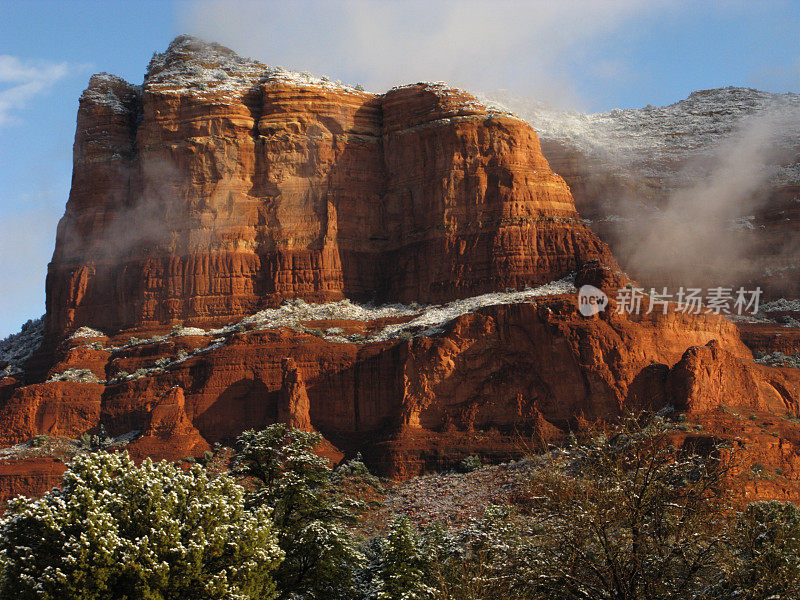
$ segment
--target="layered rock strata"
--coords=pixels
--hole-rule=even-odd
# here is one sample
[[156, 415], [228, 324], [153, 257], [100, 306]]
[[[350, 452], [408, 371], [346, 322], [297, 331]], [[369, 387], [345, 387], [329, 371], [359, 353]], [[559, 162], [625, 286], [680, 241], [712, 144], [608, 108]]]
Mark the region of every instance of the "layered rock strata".
[[594, 257], [614, 262], [605, 248], [579, 220], [566, 183], [551, 171], [530, 126], [512, 115], [487, 109], [470, 95], [441, 84], [415, 84], [377, 95], [292, 74], [241, 58], [224, 48], [181, 36], [163, 54], [154, 56], [141, 89], [110, 75], [95, 75], [81, 98], [75, 144], [73, 184], [47, 280], [47, 332], [53, 339], [86, 324], [110, 332], [185, 323], [208, 325], [230, 322], [287, 298], [323, 301], [357, 298], [380, 301], [439, 302], [505, 288], [520, 288], [557, 279]]

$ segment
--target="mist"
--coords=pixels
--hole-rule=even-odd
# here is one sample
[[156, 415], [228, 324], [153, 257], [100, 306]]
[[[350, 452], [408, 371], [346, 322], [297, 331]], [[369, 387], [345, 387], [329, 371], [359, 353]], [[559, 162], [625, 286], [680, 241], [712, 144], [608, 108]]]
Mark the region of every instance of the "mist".
[[584, 0], [499, 0], [491, 3], [480, 0], [405, 0], [401, 2], [346, 0], [338, 2], [229, 0], [187, 3], [178, 18], [185, 31], [226, 45], [241, 54], [297, 71], [306, 70], [351, 84], [361, 83], [370, 91], [383, 92], [392, 86], [423, 81], [444, 81], [455, 86], [475, 91], [509, 88], [565, 108], [587, 108], [587, 99], [573, 77], [576, 64], [583, 74], [604, 80], [618, 79], [625, 66], [616, 57], [597, 56], [597, 46], [622, 34], [635, 19], [649, 18], [681, 3], [675, 0], [607, 0], [601, 3]]
[[[615, 205], [614, 212], [627, 222], [618, 249], [620, 260], [632, 273], [644, 275], [650, 282], [659, 279], [669, 284], [702, 286], [719, 285], [732, 287], [762, 276], [758, 259], [761, 241], [755, 216], [768, 200], [777, 165], [791, 159], [784, 138], [800, 120], [800, 110], [774, 108], [744, 119], [728, 139], [706, 154], [694, 155], [676, 176], [677, 181], [691, 181], [691, 185], [676, 188], [657, 210], [644, 214], [638, 202], [623, 202]], [[787, 244], [783, 251], [790, 255], [794, 249]]]

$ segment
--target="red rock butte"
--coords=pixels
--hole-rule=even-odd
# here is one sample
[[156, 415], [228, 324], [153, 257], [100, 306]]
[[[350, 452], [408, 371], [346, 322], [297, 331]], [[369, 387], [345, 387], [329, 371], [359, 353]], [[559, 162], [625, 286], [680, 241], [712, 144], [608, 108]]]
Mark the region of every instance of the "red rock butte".
[[467, 93], [439, 84], [412, 84], [378, 95], [284, 72], [238, 57], [227, 49], [182, 36], [152, 60], [141, 88], [109, 75], [95, 75], [81, 97], [75, 143], [73, 184], [47, 280], [47, 331], [55, 337], [85, 324], [108, 332], [182, 322], [203, 325], [230, 322], [287, 298], [327, 301], [349, 298], [379, 301], [441, 302], [507, 288], [519, 288], [558, 279], [592, 258], [608, 258], [607, 250], [579, 219], [567, 185], [548, 166], [532, 128], [515, 116], [488, 108]]
[[[631, 284], [601, 241], [580, 221], [568, 187], [543, 158], [536, 133], [522, 120], [443, 84], [418, 83], [379, 95], [241, 58], [226, 48], [182, 35], [152, 60], [141, 88], [110, 75], [95, 75], [81, 97], [75, 141], [73, 183], [48, 274], [44, 343], [22, 371], [0, 380], [0, 445], [18, 444], [41, 434], [74, 438], [104, 429], [137, 457], [177, 458], [203, 452], [216, 442], [229, 443], [244, 430], [280, 421], [323, 433], [332, 460], [358, 450], [381, 473], [402, 477], [453, 464], [473, 452], [498, 461], [547, 445], [577, 423], [671, 404], [707, 425], [702, 435], [758, 437], [754, 423], [780, 419], [781, 434], [754, 444], [760, 463], [783, 468], [779, 482], [747, 490], [760, 497], [794, 497], [798, 494], [800, 427], [785, 417], [800, 410], [799, 370], [755, 365], [734, 324], [715, 314], [691, 315], [674, 310], [632, 316], [616, 309], [615, 290]], [[38, 456], [0, 464], [0, 497], [22, 490], [37, 494], [56, 482], [64, 465]], [[588, 318], [579, 313], [575, 289], [586, 282], [610, 294], [608, 310]], [[728, 405], [759, 415], [760, 420], [729, 424], [719, 414]]]

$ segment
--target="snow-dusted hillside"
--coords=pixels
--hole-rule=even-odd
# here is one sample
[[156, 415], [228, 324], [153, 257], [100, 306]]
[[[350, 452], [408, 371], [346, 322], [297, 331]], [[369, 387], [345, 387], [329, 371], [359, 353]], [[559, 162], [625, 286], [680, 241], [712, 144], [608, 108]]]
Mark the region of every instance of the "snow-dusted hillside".
[[20, 373], [23, 365], [41, 345], [44, 332], [44, 322], [41, 318], [36, 320], [30, 320], [23, 325], [19, 333], [11, 335], [0, 341], [0, 378], [6, 377]]
[[[772, 135], [776, 146], [793, 149], [795, 154], [800, 148], [800, 94], [777, 94], [739, 87], [727, 87], [693, 92], [688, 98], [663, 107], [649, 106], [637, 109], [616, 109], [609, 112], [589, 114], [556, 110], [539, 103], [506, 93], [492, 94], [492, 99], [502, 103], [531, 124], [542, 139], [563, 142], [582, 152], [621, 167], [632, 168], [647, 176], [669, 179], [674, 175], [674, 165], [683, 163], [694, 155], [710, 153], [737, 134], [755, 119], [764, 119], [766, 135]], [[773, 177], [780, 182], [800, 182], [800, 165], [788, 159], [787, 164], [774, 165]]]

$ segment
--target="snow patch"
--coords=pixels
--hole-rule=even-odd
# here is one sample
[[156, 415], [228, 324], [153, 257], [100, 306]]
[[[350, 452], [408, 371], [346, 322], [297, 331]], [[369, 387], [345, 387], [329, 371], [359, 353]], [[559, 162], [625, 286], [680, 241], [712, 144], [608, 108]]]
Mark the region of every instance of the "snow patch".
[[730, 228], [733, 230], [755, 230], [755, 225], [754, 223], [755, 219], [755, 215], [750, 215], [737, 218], [732, 221]]
[[787, 355], [778, 351], [776, 351], [771, 353], [759, 352], [753, 360], [757, 363], [762, 364], [767, 366], [782, 367], [800, 368], [800, 354]]
[[[176, 356], [159, 358], [152, 366], [139, 368], [133, 373], [120, 371], [106, 383], [112, 385], [156, 375], [195, 356], [221, 348], [228, 342], [230, 336], [243, 331], [287, 328], [317, 336], [329, 342], [357, 344], [381, 342], [399, 338], [408, 339], [419, 336], [432, 336], [442, 332], [446, 324], [461, 316], [489, 306], [524, 303], [538, 297], [576, 293], [574, 273], [556, 281], [518, 291], [494, 292], [450, 302], [442, 305], [400, 304], [375, 305], [354, 303], [348, 300], [322, 304], [308, 303], [301, 299], [287, 301], [277, 308], [264, 310], [227, 326], [207, 331], [199, 328], [176, 326], [171, 333], [144, 340], [133, 337], [127, 345], [107, 349], [113, 351], [162, 341], [180, 335], [204, 335], [212, 338], [207, 346], [190, 351], [180, 350]], [[342, 327], [330, 327], [321, 331], [307, 327], [305, 322], [337, 320], [367, 322], [404, 317], [411, 317], [407, 322], [387, 325], [380, 330], [366, 335], [346, 333]], [[51, 377], [51, 381], [102, 382], [87, 370], [69, 370]]]
[[69, 339], [90, 338], [102, 338], [107, 337], [106, 334], [101, 331], [84, 326], [85, 327], [81, 327], [72, 334]]
[[172, 335], [177, 337], [188, 336], [201, 336], [206, 334], [206, 331], [200, 328], [194, 327], [185, 327], [181, 326], [173, 329]]
[[126, 113], [130, 110], [132, 102], [141, 94], [141, 86], [134, 86], [118, 76], [103, 72], [92, 76], [88, 87], [82, 94], [80, 99], [97, 105], [101, 105], [117, 113]]
[[214, 94], [217, 100], [224, 100], [226, 95], [232, 100], [238, 99], [242, 94], [261, 83], [287, 83], [311, 85], [331, 90], [368, 94], [359, 86], [351, 86], [323, 77], [317, 78], [307, 72], [297, 73], [278, 67], [271, 67], [258, 61], [238, 55], [230, 49], [215, 43], [209, 43], [185, 34], [176, 38], [164, 53], [154, 54], [148, 67], [144, 85], [144, 90], [181, 95], [195, 95]]
[[[649, 106], [637, 109], [617, 109], [604, 113], [589, 114], [560, 110], [502, 91], [494, 94], [492, 98], [527, 121], [542, 139], [564, 143], [589, 156], [659, 180], [673, 179], [675, 164], [682, 164], [691, 157], [711, 152], [734, 135], [747, 118], [771, 112], [779, 123], [781, 133], [774, 143], [789, 149], [800, 147], [800, 93], [777, 94], [746, 88], [728, 87], [694, 92], [687, 98], [663, 107]], [[800, 182], [800, 165], [794, 162], [772, 167], [769, 176], [775, 183]]]
[[378, 306], [356, 304], [348, 300], [323, 304], [308, 303], [300, 299], [287, 302], [278, 308], [261, 311], [234, 324], [207, 332], [212, 335], [225, 335], [248, 329], [264, 330], [283, 327], [301, 329], [304, 321], [346, 320], [366, 322], [399, 317], [415, 317], [406, 323], [388, 325], [380, 331], [367, 336], [356, 334], [346, 336], [328, 329], [320, 337], [329, 341], [340, 343], [365, 343], [385, 341], [407, 335], [414, 336], [418, 335], [429, 336], [440, 332], [444, 325], [457, 318], [487, 306], [522, 303], [541, 296], [575, 293], [574, 273], [560, 280], [520, 291], [494, 292], [455, 301], [442, 305], [394, 304]]
[[82, 383], [105, 383], [104, 381], [99, 379], [90, 369], [75, 369], [73, 368], [57, 374], [52, 375], [47, 381], [48, 383], [55, 382], [61, 382], [66, 381]]
[[783, 298], [763, 304], [760, 312], [800, 312], [800, 299], [788, 299]]

